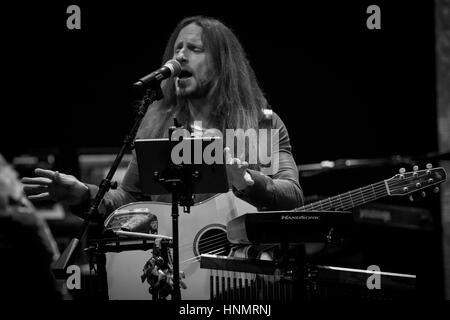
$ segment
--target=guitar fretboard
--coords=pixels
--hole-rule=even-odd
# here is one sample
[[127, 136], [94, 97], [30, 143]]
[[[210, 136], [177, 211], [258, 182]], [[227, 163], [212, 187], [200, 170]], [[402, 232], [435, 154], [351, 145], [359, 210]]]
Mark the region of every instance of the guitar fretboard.
[[356, 189], [328, 198], [315, 202], [309, 204], [298, 208], [294, 211], [344, 211], [361, 205], [366, 203], [371, 202], [389, 195], [386, 186], [385, 181], [381, 181], [361, 188]]

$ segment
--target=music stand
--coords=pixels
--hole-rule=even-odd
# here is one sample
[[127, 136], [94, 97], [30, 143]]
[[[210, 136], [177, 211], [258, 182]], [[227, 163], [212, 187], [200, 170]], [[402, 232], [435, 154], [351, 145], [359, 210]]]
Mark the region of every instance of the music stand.
[[[190, 206], [193, 205], [193, 195], [197, 193], [228, 193], [229, 187], [223, 153], [223, 146], [222, 139], [217, 137], [193, 138], [183, 138], [178, 141], [166, 139], [139, 139], [135, 141], [136, 154], [142, 191], [147, 196], [171, 193], [172, 197], [172, 227], [173, 269], [173, 300], [181, 300], [179, 272], [178, 205], [184, 206], [184, 212], [189, 213]], [[207, 164], [204, 161], [205, 148], [209, 146], [209, 150], [213, 150], [210, 144], [220, 142], [221, 154], [220, 161]], [[182, 143], [185, 148], [181, 154], [188, 161], [175, 164], [172, 157], [172, 149]], [[169, 137], [174, 130], [172, 126]], [[186, 156], [183, 152], [190, 152]], [[202, 153], [199, 158], [199, 151]]]
[[[135, 147], [142, 191], [145, 196], [158, 195], [171, 193], [154, 175], [155, 172], [160, 175], [167, 171], [168, 165], [172, 163], [171, 152], [174, 145], [179, 143], [179, 141], [173, 141], [167, 139], [137, 139], [135, 142]], [[191, 185], [193, 194], [200, 193], [226, 193], [229, 189], [225, 165], [223, 161], [219, 163], [205, 164], [202, 156], [201, 163], [195, 157], [195, 148], [201, 149], [202, 155], [206, 147], [212, 143], [216, 143], [223, 140], [218, 137], [205, 137], [201, 138], [183, 138], [182, 143], [190, 144], [191, 149], [190, 162], [182, 165], [192, 173], [198, 172], [199, 177], [193, 180]]]

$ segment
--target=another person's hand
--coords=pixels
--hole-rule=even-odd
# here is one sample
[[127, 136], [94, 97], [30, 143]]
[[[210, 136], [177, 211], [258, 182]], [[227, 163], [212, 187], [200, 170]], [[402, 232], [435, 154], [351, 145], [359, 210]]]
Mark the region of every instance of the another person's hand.
[[46, 200], [51, 200], [63, 203], [69, 205], [77, 205], [82, 203], [88, 197], [89, 193], [88, 187], [73, 176], [64, 174], [57, 171], [46, 170], [38, 168], [34, 170], [38, 177], [31, 178], [26, 177], [21, 180], [24, 185], [24, 191], [28, 198], [33, 201]]
[[232, 158], [230, 150], [228, 147], [224, 148], [226, 165], [228, 178], [233, 186], [239, 191], [241, 191], [254, 184], [254, 182], [251, 176], [247, 170], [249, 165], [246, 161], [243, 161], [238, 158]]

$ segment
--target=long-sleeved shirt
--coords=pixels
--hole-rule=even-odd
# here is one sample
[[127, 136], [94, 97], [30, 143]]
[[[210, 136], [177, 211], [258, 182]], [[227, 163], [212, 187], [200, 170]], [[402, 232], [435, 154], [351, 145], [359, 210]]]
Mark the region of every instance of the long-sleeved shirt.
[[[272, 158], [278, 158], [278, 170], [272, 175], [266, 175], [259, 170], [249, 169], [247, 170], [255, 183], [242, 191], [233, 190], [236, 196], [242, 199], [261, 210], [288, 210], [296, 208], [303, 204], [303, 193], [299, 182], [297, 166], [293, 157], [288, 132], [284, 124], [280, 118], [276, 113], [272, 113], [267, 122], [260, 127], [266, 126], [269, 129], [277, 129], [278, 147], [271, 150], [278, 155], [272, 154]], [[114, 210], [125, 204], [149, 199], [144, 197], [140, 186], [139, 171], [136, 157], [134, 153], [132, 159], [128, 166], [126, 173], [119, 187], [115, 190], [111, 190], [105, 195], [99, 208], [99, 214], [105, 218]], [[98, 187], [93, 185], [87, 185], [89, 189], [91, 201], [97, 192]], [[168, 197], [159, 197], [152, 200], [165, 201], [170, 201]]]

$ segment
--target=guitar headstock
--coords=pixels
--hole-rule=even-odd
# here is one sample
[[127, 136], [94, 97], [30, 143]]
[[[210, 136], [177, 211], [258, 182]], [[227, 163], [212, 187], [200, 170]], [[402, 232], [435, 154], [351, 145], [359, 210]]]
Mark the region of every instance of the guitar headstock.
[[446, 174], [445, 170], [441, 167], [436, 168], [432, 168], [431, 165], [427, 165], [427, 170], [418, 170], [418, 166], [414, 166], [413, 172], [407, 172], [406, 173], [404, 169], [400, 169], [400, 173], [385, 181], [389, 196], [390, 195], [401, 195], [399, 196], [407, 195], [420, 190], [433, 186], [440, 184], [446, 180]]

